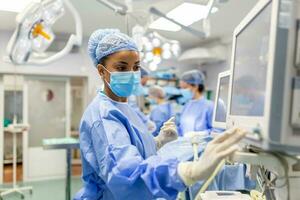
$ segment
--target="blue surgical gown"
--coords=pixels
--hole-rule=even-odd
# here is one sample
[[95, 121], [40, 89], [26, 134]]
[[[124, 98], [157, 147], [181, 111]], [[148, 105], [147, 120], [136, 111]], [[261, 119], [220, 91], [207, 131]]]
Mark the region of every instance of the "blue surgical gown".
[[87, 108], [84, 113], [81, 121], [80, 130], [80, 146], [83, 172], [82, 177], [84, 186], [76, 195], [75, 200], [139, 200], [141, 199], [150, 200], [158, 198], [171, 199], [175, 199], [179, 191], [183, 191], [185, 187], [177, 172], [177, 166], [179, 162], [177, 159], [163, 159], [156, 154], [156, 146], [152, 135], [147, 132], [147, 128], [134, 109], [126, 103], [115, 102], [110, 99], [103, 93], [99, 93]]
[[212, 127], [213, 107], [213, 102], [203, 98], [195, 100], [191, 100], [187, 103], [184, 106], [180, 116], [179, 129], [179, 135], [182, 136], [187, 132], [196, 131], [204, 131], [211, 132]]
[[150, 114], [150, 120], [154, 122], [156, 126], [156, 130], [152, 133], [155, 137], [156, 136], [158, 135], [160, 130], [163, 125], [164, 121], [165, 122], [173, 116], [174, 114], [171, 103], [167, 103], [169, 102], [161, 104], [160, 105], [156, 105], [152, 110]]

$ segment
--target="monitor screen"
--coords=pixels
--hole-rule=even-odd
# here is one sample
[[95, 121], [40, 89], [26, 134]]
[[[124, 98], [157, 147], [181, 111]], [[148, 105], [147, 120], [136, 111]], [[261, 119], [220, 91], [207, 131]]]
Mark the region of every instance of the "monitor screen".
[[215, 119], [216, 122], [226, 122], [227, 106], [229, 87], [230, 76], [229, 75], [220, 78], [220, 82], [219, 84], [217, 101]]
[[264, 115], [265, 99], [267, 69], [268, 65], [269, 44], [271, 21], [271, 11], [272, 7], [271, 2], [266, 5], [256, 17], [237, 35], [236, 40], [233, 74], [232, 93], [230, 114], [240, 116], [251, 116], [260, 117]]

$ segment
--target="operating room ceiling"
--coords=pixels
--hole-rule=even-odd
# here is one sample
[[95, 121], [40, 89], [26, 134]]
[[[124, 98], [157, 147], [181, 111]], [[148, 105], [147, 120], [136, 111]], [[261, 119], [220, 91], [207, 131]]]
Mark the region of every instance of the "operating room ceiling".
[[[126, 18], [115, 13], [95, 0], [70, 0], [78, 10], [81, 16], [83, 24], [83, 31], [85, 36], [90, 35], [92, 31], [98, 28], [117, 28], [125, 32], [127, 31]], [[217, 38], [230, 38], [235, 27], [250, 10], [258, 0], [228, 0], [226, 3], [218, 4], [219, 8], [218, 12], [211, 15], [210, 14], [211, 36], [207, 39], [210, 40]], [[134, 3], [133, 8], [134, 12], [128, 18], [128, 27], [132, 27], [135, 23], [140, 23], [144, 25], [149, 22], [150, 15], [148, 11], [151, 6], [152, 6], [166, 13], [185, 1], [181, 0], [133, 0]], [[161, 31], [157, 31], [164, 36], [169, 38], [178, 40], [182, 43], [184, 47], [193, 47], [199, 45], [203, 40], [182, 30], [178, 32]], [[16, 13], [0, 11], [0, 29], [5, 30], [15, 30], [15, 19]], [[70, 15], [66, 15], [55, 24], [54, 31], [62, 33], [69, 33], [74, 31], [74, 23]], [[190, 27], [201, 31], [202, 22], [196, 22]], [[122, 0], [118, 0], [119, 2], [123, 2]], [[181, 15], [184, 17], [185, 13]], [[154, 18], [158, 18], [155, 15]]]

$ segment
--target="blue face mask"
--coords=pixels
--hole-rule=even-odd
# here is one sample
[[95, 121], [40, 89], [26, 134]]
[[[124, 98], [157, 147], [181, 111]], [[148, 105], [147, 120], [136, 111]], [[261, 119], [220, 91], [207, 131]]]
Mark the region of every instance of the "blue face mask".
[[124, 72], [110, 72], [104, 67], [105, 70], [109, 73], [110, 73], [110, 83], [109, 83], [105, 80], [114, 94], [120, 97], [128, 97], [133, 94], [137, 87], [138, 88], [139, 87], [141, 78], [141, 74], [140, 71], [135, 71], [137, 72], [132, 71]]
[[148, 100], [151, 106], [152, 105], [156, 105], [157, 103], [155, 99], [148, 98]]
[[187, 101], [192, 99], [194, 95], [191, 91], [192, 90], [186, 89], [181, 89], [180, 91], [185, 100]]

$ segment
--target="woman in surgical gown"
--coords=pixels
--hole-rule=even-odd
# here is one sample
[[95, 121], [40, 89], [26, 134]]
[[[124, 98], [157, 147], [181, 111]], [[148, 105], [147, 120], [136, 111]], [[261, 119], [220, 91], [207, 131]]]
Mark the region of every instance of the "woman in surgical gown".
[[139, 83], [140, 75], [139, 71], [140, 65], [138, 50], [131, 38], [115, 30], [98, 30], [93, 33], [89, 40], [88, 49], [90, 56], [104, 81], [104, 90], [97, 95], [84, 112], [80, 126], [80, 146], [82, 158], [84, 187], [77, 194], [75, 199], [94, 200], [102, 199], [109, 200], [120, 199], [124, 200], [129, 199], [154, 199], [160, 197], [167, 199], [175, 199], [178, 192], [183, 190], [185, 186], [177, 174], [177, 160], [163, 160], [156, 155], [156, 140], [148, 131], [146, 126], [141, 118], [137, 113], [127, 102], [127, 97], [133, 93]]
[[184, 73], [181, 78], [181, 87], [190, 95], [185, 96], [190, 96], [191, 100], [186, 103], [183, 108], [180, 116], [179, 129], [179, 135], [183, 136], [186, 132], [201, 131], [205, 131], [209, 133], [212, 128], [213, 106], [213, 102], [209, 101], [210, 100], [205, 99], [204, 94], [205, 89], [204, 84], [204, 75], [198, 70], [192, 70]]
[[[213, 143], [210, 149], [215, 151], [207, 151], [206, 156], [216, 159], [211, 162], [200, 161], [195, 163], [180, 162], [176, 159], [164, 159], [156, 155], [156, 150], [171, 138], [176, 139], [177, 134], [175, 124], [171, 122], [165, 123], [158, 136], [154, 137], [147, 131], [147, 127], [134, 109], [127, 103], [128, 97], [134, 93], [140, 83], [139, 59], [138, 48], [132, 39], [116, 30], [106, 29], [94, 31], [89, 40], [88, 47], [89, 54], [104, 83], [104, 89], [98, 93], [86, 109], [82, 117], [80, 128], [80, 148], [81, 152], [83, 188], [76, 194], [75, 199], [79, 200], [150, 200], [159, 198], [168, 199], [175, 199], [179, 191], [183, 191], [189, 183], [202, 179], [208, 176], [221, 159], [235, 151], [232, 145], [236, 143], [242, 138], [244, 134], [231, 134], [236, 132], [225, 134], [225, 138], [233, 138], [222, 145], [224, 138], [220, 138]], [[221, 155], [217, 155], [216, 147], [219, 147]]]

